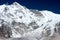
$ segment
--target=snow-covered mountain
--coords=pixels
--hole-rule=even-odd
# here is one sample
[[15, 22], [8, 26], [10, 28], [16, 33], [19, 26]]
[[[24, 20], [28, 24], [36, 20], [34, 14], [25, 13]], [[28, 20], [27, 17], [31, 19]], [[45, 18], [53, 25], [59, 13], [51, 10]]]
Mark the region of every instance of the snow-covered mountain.
[[[23, 6], [16, 2], [14, 2], [14, 3], [10, 5], [5, 5], [7, 4], [0, 5], [0, 30], [4, 30], [2, 32], [6, 38], [8, 35], [11, 36], [13, 38], [22, 38], [19, 40], [50, 40], [52, 36], [53, 37], [56, 33], [60, 34], [60, 15], [58, 14], [56, 14], [50, 11], [44, 10], [41, 11], [37, 10], [29, 9]], [[2, 28], [4, 29], [1, 29]]]

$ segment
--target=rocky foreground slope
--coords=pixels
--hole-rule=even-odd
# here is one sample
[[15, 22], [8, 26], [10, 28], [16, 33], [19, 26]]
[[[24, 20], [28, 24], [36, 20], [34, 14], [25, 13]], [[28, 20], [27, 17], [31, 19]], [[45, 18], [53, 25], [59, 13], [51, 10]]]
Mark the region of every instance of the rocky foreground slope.
[[[60, 38], [60, 15], [58, 14], [56, 14], [50, 11], [44, 10], [40, 11], [26, 8], [26, 7], [20, 5], [19, 3], [15, 2], [14, 3], [10, 5], [5, 5], [7, 4], [0, 5], [0, 40], [59, 40]], [[7, 38], [9, 39], [6, 39]]]

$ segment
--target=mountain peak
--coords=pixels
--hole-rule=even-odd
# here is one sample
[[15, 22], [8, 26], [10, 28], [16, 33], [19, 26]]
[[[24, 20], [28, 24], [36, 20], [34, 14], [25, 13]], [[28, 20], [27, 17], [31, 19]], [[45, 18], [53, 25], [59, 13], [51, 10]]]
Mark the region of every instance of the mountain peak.
[[13, 5], [20, 6], [21, 6], [19, 3], [15, 2], [14, 1]]
[[[14, 38], [15, 37], [16, 38], [17, 37], [21, 38], [21, 37], [25, 37], [25, 38], [27, 37], [27, 38], [30, 38], [30, 39], [33, 38], [33, 39], [37, 39], [38, 40], [38, 39], [44, 39], [46, 35], [47, 38], [48, 36], [50, 37], [54, 35], [54, 33], [57, 33], [55, 32], [55, 28], [58, 31], [59, 26], [56, 27], [57, 22], [59, 24], [60, 21], [60, 15], [58, 15], [50, 11], [44, 10], [43, 11], [39, 11], [39, 10], [34, 10], [33, 9], [31, 10], [19, 4], [20, 3], [14, 2], [13, 4], [10, 5], [5, 5], [5, 4], [0, 6], [0, 24], [1, 24], [1, 27], [0, 28], [3, 26], [3, 28], [5, 28], [6, 31], [8, 30], [9, 33], [11, 32], [11, 34], [9, 34], [7, 33], [7, 35], [11, 36], [12, 37]], [[4, 34], [4, 36], [7, 36]], [[4, 25], [4, 26], [3, 25]], [[7, 28], [7, 29], [6, 29]], [[10, 29], [9, 29], [10, 28]], [[3, 29], [2, 29], [3, 30]], [[9, 29], [9, 30], [8, 29]], [[4, 31], [3, 32], [4, 32]], [[44, 35], [44, 36], [43, 35]], [[43, 36], [43, 37], [42, 36]]]

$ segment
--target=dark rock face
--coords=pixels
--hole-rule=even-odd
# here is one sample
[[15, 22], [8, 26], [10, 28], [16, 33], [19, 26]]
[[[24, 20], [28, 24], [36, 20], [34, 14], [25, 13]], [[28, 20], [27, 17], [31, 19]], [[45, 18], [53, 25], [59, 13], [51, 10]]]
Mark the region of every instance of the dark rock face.
[[59, 34], [60, 34], [60, 22], [56, 23], [56, 29]]
[[31, 26], [32, 26], [33, 30], [34, 29], [40, 28], [39, 27], [36, 22], [32, 22], [28, 25]]
[[40, 17], [44, 17], [42, 13], [37, 10], [34, 10], [30, 9], [30, 12], [31, 10], [34, 14], [35, 12], [35, 16]]
[[0, 28], [0, 32], [1, 36], [7, 38], [11, 37], [12, 33], [11, 29], [8, 25], [2, 24], [2, 26]]
[[57, 25], [55, 26], [60, 26], [60, 22], [59, 22], [55, 24]]

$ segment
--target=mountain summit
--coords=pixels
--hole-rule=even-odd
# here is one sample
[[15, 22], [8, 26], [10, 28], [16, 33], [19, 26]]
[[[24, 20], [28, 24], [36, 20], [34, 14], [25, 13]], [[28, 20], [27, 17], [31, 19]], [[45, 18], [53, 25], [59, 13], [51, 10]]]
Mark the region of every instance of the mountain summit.
[[40, 10], [29, 9], [23, 6], [16, 2], [14, 2], [14, 3], [10, 5], [5, 5], [7, 4], [0, 5], [0, 29], [1, 31], [0, 32], [1, 36], [6, 37], [18, 38], [22, 38], [19, 40], [50, 40], [52, 36], [53, 38], [56, 34], [60, 34], [60, 15], [54, 13], [50, 11], [45, 10], [39, 11]]

